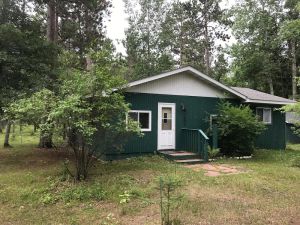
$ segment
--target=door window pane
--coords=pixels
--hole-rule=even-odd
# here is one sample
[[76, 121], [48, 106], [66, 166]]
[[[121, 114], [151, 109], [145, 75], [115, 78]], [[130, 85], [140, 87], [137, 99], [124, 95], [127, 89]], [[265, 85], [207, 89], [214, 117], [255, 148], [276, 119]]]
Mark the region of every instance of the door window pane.
[[172, 108], [168, 107], [163, 107], [162, 110], [162, 130], [172, 130]]
[[172, 117], [172, 108], [163, 107], [162, 110], [162, 118], [167, 119], [171, 119]]
[[170, 119], [163, 119], [162, 124], [162, 130], [172, 130], [172, 120]]

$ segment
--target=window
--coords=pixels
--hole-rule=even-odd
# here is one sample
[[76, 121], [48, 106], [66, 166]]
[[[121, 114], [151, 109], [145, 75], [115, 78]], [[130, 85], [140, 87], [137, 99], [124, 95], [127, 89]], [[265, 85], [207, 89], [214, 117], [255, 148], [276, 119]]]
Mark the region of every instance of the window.
[[172, 108], [170, 107], [162, 107], [162, 130], [172, 130]]
[[260, 121], [261, 121], [266, 124], [271, 124], [272, 122], [272, 112], [271, 108], [256, 108], [256, 114]]
[[140, 125], [141, 131], [151, 131], [151, 111], [145, 111], [133, 110], [128, 113], [129, 117], [135, 121], [137, 121]]

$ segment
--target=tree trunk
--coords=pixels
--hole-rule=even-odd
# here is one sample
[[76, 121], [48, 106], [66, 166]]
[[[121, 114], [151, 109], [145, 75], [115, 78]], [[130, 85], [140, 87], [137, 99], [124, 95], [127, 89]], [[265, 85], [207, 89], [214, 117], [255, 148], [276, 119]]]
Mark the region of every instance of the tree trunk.
[[292, 65], [292, 96], [293, 100], [296, 100], [297, 96], [297, 69], [296, 52], [296, 44], [294, 40], [292, 41], [291, 42], [291, 49]]
[[37, 125], [35, 123], [33, 126], [33, 133], [36, 133], [37, 129]]
[[269, 78], [269, 82], [270, 94], [273, 95], [274, 95], [274, 87], [272, 78]]
[[52, 138], [52, 134], [47, 134], [43, 132], [41, 132], [40, 137], [40, 138], [38, 146], [40, 148], [52, 148], [53, 146]]
[[4, 142], [4, 148], [11, 147], [9, 143], [10, 132], [11, 128], [11, 123], [12, 122], [8, 121], [6, 126], [6, 130]]
[[57, 40], [57, 17], [56, 8], [56, 4], [55, 0], [50, 0], [47, 6], [47, 37], [48, 41], [52, 42], [56, 42]]
[[93, 67], [93, 62], [90, 56], [91, 55], [86, 55], [86, 69], [87, 71], [91, 71]]
[[84, 139], [83, 137], [74, 130], [70, 132], [68, 132], [68, 140], [69, 144], [73, 150], [74, 151], [75, 161], [76, 173], [74, 177], [76, 181], [81, 181], [86, 179], [88, 175], [88, 171], [91, 163], [92, 158], [92, 154], [90, 154], [89, 147], [85, 144]]

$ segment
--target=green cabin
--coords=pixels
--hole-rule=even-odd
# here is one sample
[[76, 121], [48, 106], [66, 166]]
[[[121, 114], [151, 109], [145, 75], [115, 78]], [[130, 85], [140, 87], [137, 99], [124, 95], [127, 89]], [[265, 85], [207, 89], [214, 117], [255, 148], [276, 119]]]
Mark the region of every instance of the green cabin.
[[[131, 110], [129, 116], [139, 122], [143, 133], [143, 137], [132, 137], [124, 147], [121, 155], [126, 157], [169, 150], [178, 151], [183, 150], [193, 152], [200, 155], [202, 159], [207, 159], [207, 145], [217, 147], [217, 134], [214, 124], [214, 118], [217, 114], [217, 107], [219, 102], [225, 99], [236, 104], [248, 104], [267, 126], [267, 129], [257, 138], [256, 145], [259, 148], [272, 149], [285, 149], [286, 145], [285, 126], [285, 114], [277, 110], [275, 110], [283, 105], [296, 103], [294, 101], [247, 88], [229, 87], [200, 72], [192, 67], [188, 66], [129, 83], [125, 91], [126, 100], [131, 104]], [[121, 153], [107, 152], [107, 158], [114, 158]]]

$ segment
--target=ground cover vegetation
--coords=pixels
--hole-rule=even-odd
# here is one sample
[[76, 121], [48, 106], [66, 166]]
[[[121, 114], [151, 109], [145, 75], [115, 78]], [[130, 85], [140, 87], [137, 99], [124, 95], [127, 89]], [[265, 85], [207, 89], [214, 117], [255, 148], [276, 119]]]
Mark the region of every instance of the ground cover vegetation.
[[[0, 148], [0, 187], [0, 219], [2, 224], [125, 224], [161, 224], [160, 193], [160, 177], [167, 181], [169, 177], [176, 178], [176, 189], [170, 194], [171, 200], [169, 219], [180, 224], [279, 224], [299, 224], [299, 191], [300, 171], [296, 164], [300, 157], [299, 145], [288, 146], [287, 151], [265, 150], [256, 150], [252, 159], [245, 160], [225, 159], [212, 164], [217, 165], [224, 163], [244, 168], [247, 172], [239, 174], [210, 177], [204, 175], [205, 170], [195, 171], [173, 163], [157, 156], [135, 158], [114, 162], [105, 162], [97, 161], [90, 171], [90, 175], [86, 181], [75, 185], [64, 172], [64, 164], [67, 159], [71, 161], [73, 156], [71, 152], [59, 150], [42, 150], [35, 148], [39, 140], [39, 133], [33, 133], [33, 127], [23, 127], [22, 133], [18, 128], [12, 135], [11, 144], [15, 147], [10, 150]], [[162, 189], [167, 194], [167, 184]], [[168, 203], [164, 198], [164, 207]]]

